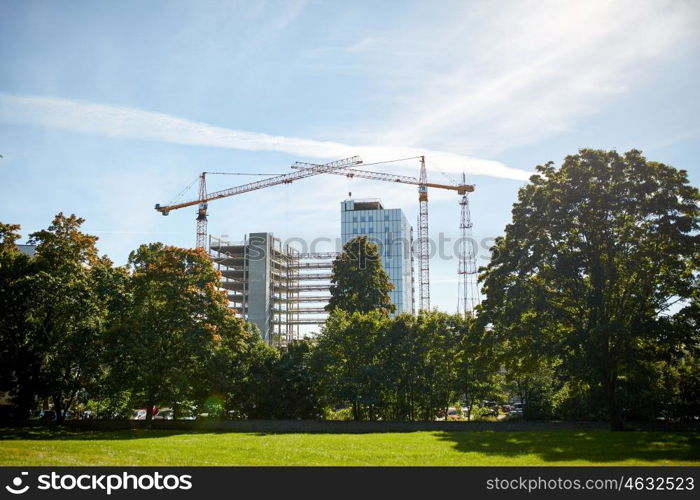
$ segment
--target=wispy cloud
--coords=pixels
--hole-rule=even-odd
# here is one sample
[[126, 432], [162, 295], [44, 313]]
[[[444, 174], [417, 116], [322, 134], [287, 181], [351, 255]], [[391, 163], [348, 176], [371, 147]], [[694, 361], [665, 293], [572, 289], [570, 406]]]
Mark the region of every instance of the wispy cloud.
[[406, 147], [365, 146], [265, 134], [231, 129], [189, 120], [163, 113], [147, 111], [131, 107], [115, 106], [58, 98], [0, 93], [0, 121], [7, 123], [23, 123], [114, 137], [198, 146], [204, 146], [257, 151], [273, 151], [287, 153], [298, 157], [328, 159], [346, 157], [358, 154], [367, 162], [414, 156], [424, 154], [444, 171], [459, 172], [465, 171], [471, 175], [480, 175], [519, 180], [527, 180], [531, 173], [520, 169], [511, 168], [500, 162], [476, 158], [448, 152]]
[[389, 99], [396, 100], [387, 120], [367, 133], [381, 144], [424, 145], [438, 149], [490, 156], [511, 148], [535, 142], [574, 129], [582, 117], [601, 111], [617, 96], [644, 85], [654, 74], [653, 62], [697, 44], [700, 9], [696, 2], [655, 0], [589, 1], [523, 1], [499, 2], [497, 9], [490, 3], [468, 2], [447, 8], [424, 12], [419, 37], [407, 41], [406, 34], [420, 11], [380, 34], [375, 34], [364, 43], [349, 44], [342, 49], [343, 58], [336, 57], [341, 48], [314, 53], [314, 64], [320, 64], [325, 54], [327, 64], [365, 65], [359, 72], [381, 77]]

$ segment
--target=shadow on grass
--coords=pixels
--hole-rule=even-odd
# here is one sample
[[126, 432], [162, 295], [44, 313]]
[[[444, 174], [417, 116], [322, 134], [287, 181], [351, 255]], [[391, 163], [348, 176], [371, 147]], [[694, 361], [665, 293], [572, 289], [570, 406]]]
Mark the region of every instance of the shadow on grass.
[[[580, 460], [600, 464], [630, 460], [648, 462], [676, 461], [700, 463], [700, 432], [633, 431], [627, 432], [615, 432], [591, 429], [553, 429], [515, 430], [508, 432], [486, 430], [464, 431], [428, 431], [439, 440], [451, 443], [456, 451], [466, 453], [472, 452], [489, 456], [511, 458], [533, 456], [534, 461], [541, 461], [555, 465], [559, 462]], [[241, 433], [251, 434], [259, 437], [287, 433], [282, 432], [214, 430], [158, 429], [85, 430], [56, 426], [33, 426], [29, 427], [0, 427], [0, 441], [20, 440], [33, 441], [51, 440], [64, 441], [127, 440], [150, 438], [162, 438], [181, 435], [208, 435], [213, 437], [217, 435]], [[314, 433], [301, 431], [293, 434], [348, 434], [343, 432]]]
[[435, 434], [440, 440], [454, 442], [454, 448], [461, 452], [475, 452], [481, 454], [512, 458], [527, 455], [533, 455], [545, 462], [555, 462], [582, 460], [600, 463], [633, 460], [652, 462], [668, 460], [679, 461], [700, 462], [700, 433], [677, 433], [640, 431], [622, 432], [598, 431], [568, 432], [549, 432], [545, 431], [501, 433], [488, 431], [475, 433], [459, 432], [439, 432]]

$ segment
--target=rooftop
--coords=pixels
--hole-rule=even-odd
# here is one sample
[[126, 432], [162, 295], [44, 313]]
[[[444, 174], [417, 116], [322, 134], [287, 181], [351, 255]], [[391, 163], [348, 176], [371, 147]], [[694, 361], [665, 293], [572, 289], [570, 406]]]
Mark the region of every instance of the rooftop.
[[345, 201], [343, 205], [345, 211], [372, 210], [383, 210], [384, 208], [380, 200], [378, 199], [360, 199], [358, 200], [350, 199]]

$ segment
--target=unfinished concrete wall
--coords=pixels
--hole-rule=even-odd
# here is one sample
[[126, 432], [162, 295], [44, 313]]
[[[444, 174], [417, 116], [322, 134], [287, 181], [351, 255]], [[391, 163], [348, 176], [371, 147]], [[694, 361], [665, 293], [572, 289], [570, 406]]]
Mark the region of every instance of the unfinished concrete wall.
[[267, 342], [272, 341], [269, 337], [272, 331], [272, 321], [270, 291], [270, 233], [250, 233], [248, 243], [248, 285], [247, 289], [248, 297], [248, 320], [257, 326]]

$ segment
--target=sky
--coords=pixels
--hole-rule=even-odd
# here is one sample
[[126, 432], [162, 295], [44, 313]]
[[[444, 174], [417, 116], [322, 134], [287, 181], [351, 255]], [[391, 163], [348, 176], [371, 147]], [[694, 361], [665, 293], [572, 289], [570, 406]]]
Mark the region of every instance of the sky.
[[[74, 213], [86, 219], [84, 230], [99, 237], [98, 247], [120, 266], [139, 244], [157, 241], [186, 247], [195, 244], [195, 207], [174, 211], [164, 218], [153, 207], [173, 201], [202, 171], [285, 174], [295, 161], [326, 162], [357, 155], [368, 163], [425, 155], [430, 182], [453, 184], [464, 174], [477, 188], [469, 197], [478, 265], [486, 265], [491, 241], [502, 234], [518, 192], [538, 165], [561, 159], [583, 147], [643, 151], [647, 157], [688, 171], [692, 184], [700, 186], [700, 1], [577, 1], [325, 1], [123, 0], [119, 2], [0, 0], [0, 222], [21, 224], [23, 237], [48, 226], [56, 212]], [[411, 222], [416, 220], [418, 205], [416, 187], [331, 176], [319, 176], [210, 203], [209, 233], [237, 242], [250, 232], [270, 231], [283, 239], [334, 240], [340, 236], [340, 202], [347, 198], [380, 198], [386, 208], [402, 208]], [[444, 252], [431, 260], [431, 305], [453, 312], [457, 304], [457, 264], [451, 244], [459, 235], [459, 197], [450, 191], [430, 190], [430, 237], [447, 241]], [[209, 192], [264, 178], [250, 175], [209, 175]], [[367, 167], [376, 171], [418, 176], [419, 165], [416, 159]], [[196, 199], [196, 183], [180, 199]], [[332, 250], [326, 242], [315, 249]]]

